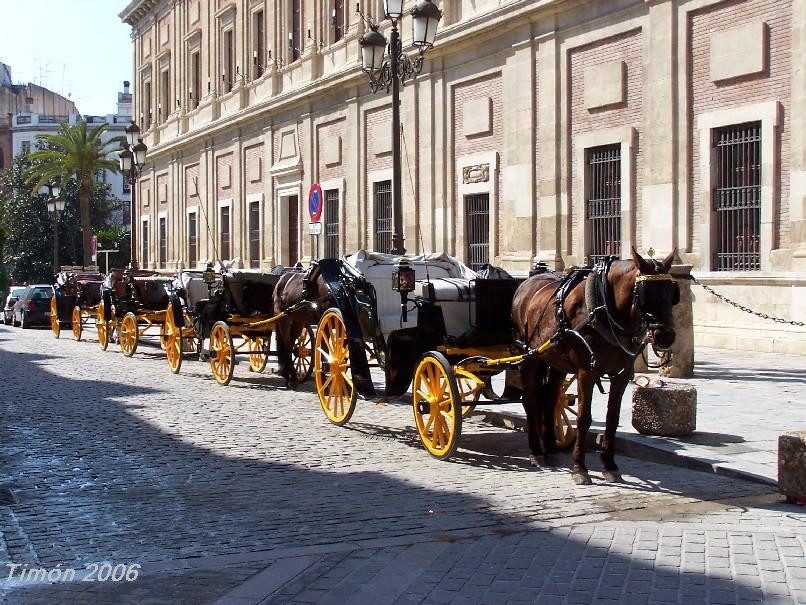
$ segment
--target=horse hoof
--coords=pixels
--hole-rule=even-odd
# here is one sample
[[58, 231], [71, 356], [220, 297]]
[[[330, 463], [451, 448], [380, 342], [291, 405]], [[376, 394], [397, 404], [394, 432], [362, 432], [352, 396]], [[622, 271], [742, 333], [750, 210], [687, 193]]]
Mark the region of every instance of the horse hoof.
[[590, 477], [587, 472], [573, 472], [572, 477], [576, 485], [591, 485], [592, 481]]
[[616, 471], [603, 471], [603, 477], [605, 481], [613, 483], [624, 483], [624, 480], [620, 472]]
[[531, 466], [537, 467], [541, 467], [545, 465], [545, 458], [541, 455], [537, 456], [533, 455], [530, 455], [529, 459]]

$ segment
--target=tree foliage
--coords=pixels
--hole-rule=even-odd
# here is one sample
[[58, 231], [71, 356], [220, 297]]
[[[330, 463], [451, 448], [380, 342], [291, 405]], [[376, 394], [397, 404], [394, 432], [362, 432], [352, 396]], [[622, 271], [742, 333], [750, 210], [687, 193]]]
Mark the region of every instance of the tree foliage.
[[108, 170], [114, 172], [118, 171], [118, 163], [108, 156], [119, 147], [123, 137], [115, 137], [106, 142], [102, 141], [102, 135], [110, 128], [105, 122], [88, 131], [86, 121], [80, 121], [73, 126], [60, 121], [58, 134], [39, 135], [37, 139], [41, 144], [38, 150], [30, 154], [29, 158], [31, 165], [25, 169], [24, 175], [27, 186], [34, 191], [38, 191], [43, 185], [57, 181], [65, 183], [71, 180], [77, 185], [78, 199], [78, 210], [81, 223], [83, 264], [88, 265], [92, 264], [91, 255], [92, 221], [91, 212], [91, 203], [95, 184], [94, 175], [99, 171]]
[[[0, 226], [8, 236], [0, 252], [0, 273], [5, 271], [11, 283], [38, 282], [49, 283], [52, 278], [54, 218], [47, 211], [47, 195], [32, 192], [27, 179], [27, 172], [31, 165], [30, 156], [18, 155], [11, 166], [0, 179]], [[66, 203], [59, 220], [59, 265], [84, 265], [82, 240], [78, 236], [81, 229], [79, 202], [80, 185], [73, 178], [62, 183], [62, 195]], [[90, 191], [90, 215], [91, 225], [100, 232], [112, 228], [110, 217], [122, 205], [117, 199], [110, 197], [110, 187], [106, 184], [92, 184]]]

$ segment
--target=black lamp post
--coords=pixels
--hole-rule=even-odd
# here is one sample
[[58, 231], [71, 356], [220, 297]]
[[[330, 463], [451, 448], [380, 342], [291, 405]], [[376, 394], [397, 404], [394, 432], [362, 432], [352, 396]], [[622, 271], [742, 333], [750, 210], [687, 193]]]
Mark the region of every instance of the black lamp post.
[[59, 243], [59, 230], [58, 228], [60, 216], [64, 209], [66, 201], [60, 195], [61, 189], [58, 182], [45, 185], [40, 189], [40, 193], [48, 196], [47, 203], [48, 212], [53, 216], [54, 220], [53, 274], [59, 273], [59, 261], [58, 257]]
[[[384, 0], [384, 10], [386, 18], [392, 22], [391, 39], [388, 45], [385, 37], [378, 32], [378, 24], [370, 22], [370, 30], [361, 38], [363, 70], [367, 72], [373, 92], [377, 92], [382, 87], [392, 91], [393, 190], [393, 222], [394, 228], [391, 253], [396, 254], [405, 254], [403, 230], [401, 173], [400, 127], [400, 86], [408, 79], [414, 77], [421, 72], [425, 52], [433, 46], [437, 26], [443, 14], [430, 0], [423, 0], [411, 10], [413, 25], [413, 45], [419, 49], [418, 55], [413, 59], [403, 52], [398, 23], [402, 17], [404, 0]], [[387, 61], [384, 56], [387, 49], [389, 56]]]
[[146, 153], [148, 148], [139, 136], [140, 130], [136, 123], [132, 122], [125, 130], [126, 134], [126, 142], [122, 144], [119, 159], [121, 172], [128, 178], [131, 185], [131, 231], [130, 235], [131, 249], [131, 260], [130, 265], [133, 269], [137, 269], [137, 243], [136, 232], [137, 228], [136, 183], [140, 172], [145, 162]]

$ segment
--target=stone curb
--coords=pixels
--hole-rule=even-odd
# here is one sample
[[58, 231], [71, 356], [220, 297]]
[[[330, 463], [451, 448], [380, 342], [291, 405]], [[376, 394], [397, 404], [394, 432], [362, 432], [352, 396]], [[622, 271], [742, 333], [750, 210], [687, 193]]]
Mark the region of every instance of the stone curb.
[[[651, 443], [654, 439], [622, 432], [617, 432], [616, 439], [616, 447], [619, 454], [637, 459], [704, 472], [727, 476], [777, 487], [777, 482], [769, 478], [751, 472], [725, 465], [724, 463], [706, 460], [688, 455], [684, 452], [672, 452]], [[493, 410], [477, 410], [473, 412], [473, 416], [479, 418], [486, 423], [504, 428], [526, 432], [526, 421], [524, 417], [514, 414]], [[603, 434], [603, 430], [591, 427], [588, 437], [588, 447], [598, 446]]]

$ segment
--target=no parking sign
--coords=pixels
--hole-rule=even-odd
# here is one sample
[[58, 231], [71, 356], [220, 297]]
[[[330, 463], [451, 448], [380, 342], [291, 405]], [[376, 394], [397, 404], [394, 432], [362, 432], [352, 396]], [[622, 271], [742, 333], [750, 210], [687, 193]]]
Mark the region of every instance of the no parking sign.
[[318, 222], [321, 217], [323, 205], [323, 197], [321, 188], [318, 183], [313, 183], [310, 188], [309, 195], [309, 211], [311, 222]]

